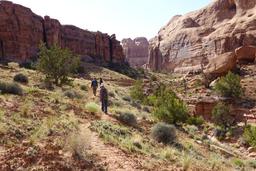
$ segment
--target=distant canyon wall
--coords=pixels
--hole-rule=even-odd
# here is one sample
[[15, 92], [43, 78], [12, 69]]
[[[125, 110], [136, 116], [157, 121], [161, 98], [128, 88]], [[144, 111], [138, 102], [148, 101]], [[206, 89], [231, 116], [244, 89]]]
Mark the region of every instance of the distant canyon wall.
[[134, 67], [141, 67], [148, 62], [148, 53], [149, 43], [146, 37], [138, 37], [133, 40], [130, 38], [124, 39], [121, 41], [126, 59], [131, 66]]
[[[255, 59], [255, 53], [253, 53], [256, 49], [256, 0], [214, 0], [211, 4], [204, 8], [194, 12], [191, 12], [183, 16], [179, 15], [173, 17], [168, 23], [168, 24], [161, 29], [156, 37], [150, 40], [149, 61], [148, 66], [150, 69], [159, 71], [164, 70], [172, 72], [182, 72], [182, 73], [200, 70], [201, 65], [202, 63], [217, 62], [219, 55], [225, 62], [230, 63], [229, 58], [233, 60], [232, 63], [236, 58], [245, 59]], [[251, 54], [246, 50], [250, 48]], [[219, 65], [215, 63], [210, 66]], [[239, 54], [235, 53], [235, 51], [239, 51]], [[232, 64], [227, 64], [231, 66]]]
[[121, 63], [125, 60], [122, 47], [119, 41], [115, 39], [115, 35], [109, 36], [108, 34], [104, 34], [100, 32], [92, 32], [70, 25], [61, 25], [59, 21], [46, 16], [43, 18], [33, 13], [30, 9], [8, 1], [0, 1], [0, 59], [12, 61], [21, 62], [37, 57], [39, 42], [44, 42], [49, 46], [56, 44], [63, 48], [67, 48], [82, 57], [87, 57], [89, 56], [97, 60], [102, 60], [106, 62], [110, 62]]

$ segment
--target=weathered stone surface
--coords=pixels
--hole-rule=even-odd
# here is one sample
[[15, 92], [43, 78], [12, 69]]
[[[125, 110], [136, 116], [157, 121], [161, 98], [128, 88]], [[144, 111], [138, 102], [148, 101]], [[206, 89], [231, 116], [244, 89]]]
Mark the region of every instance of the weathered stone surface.
[[256, 0], [216, 0], [206, 7], [197, 11], [189, 13], [183, 16], [179, 15], [172, 18], [167, 25], [160, 30], [158, 36], [150, 40], [150, 54], [148, 67], [153, 70], [164, 70], [178, 72], [186, 72], [196, 70], [205, 56], [209, 61], [213, 58], [216, 58], [227, 52], [235, 52], [235, 49], [244, 46], [256, 46]]
[[122, 44], [124, 51], [124, 53], [129, 64], [133, 67], [140, 67], [147, 63], [148, 57], [148, 52], [149, 44], [148, 40], [144, 37], [138, 37], [133, 40], [129, 38], [128, 39], [124, 39], [122, 40]]
[[253, 62], [255, 61], [256, 53], [256, 47], [252, 46], [243, 46], [241, 47], [236, 49], [235, 51], [238, 61], [242, 63], [245, 62]]
[[228, 52], [210, 59], [209, 63], [206, 67], [205, 71], [204, 72], [209, 75], [217, 76], [221, 76], [226, 74], [229, 71], [234, 69], [235, 68], [237, 59], [235, 54], [232, 52]]
[[28, 8], [13, 3], [8, 1], [1, 1], [0, 4], [0, 59], [21, 62], [37, 56], [38, 48], [40, 42], [45, 42], [49, 46], [56, 44], [60, 45], [63, 48], [67, 48], [83, 57], [92, 57], [95, 61], [100, 60], [107, 62], [113, 62], [120, 63], [124, 62], [123, 50], [120, 42], [116, 40], [115, 35], [109, 36], [108, 34], [104, 34], [100, 32], [92, 32], [70, 25], [61, 25], [59, 21], [46, 16], [43, 18], [35, 14]]

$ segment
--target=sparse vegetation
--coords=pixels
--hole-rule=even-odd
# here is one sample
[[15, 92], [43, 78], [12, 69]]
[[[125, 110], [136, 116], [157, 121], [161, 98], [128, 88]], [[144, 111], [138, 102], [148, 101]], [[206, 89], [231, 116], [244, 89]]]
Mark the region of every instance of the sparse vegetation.
[[76, 69], [79, 64], [79, 58], [71, 53], [68, 49], [62, 49], [56, 45], [54, 45], [48, 49], [47, 48], [44, 44], [41, 44], [40, 47], [39, 59], [37, 68], [46, 75], [46, 80], [51, 82], [53, 81], [56, 85], [60, 86], [64, 84], [68, 84], [70, 81], [69, 77], [74, 70]]
[[77, 99], [81, 98], [81, 95], [77, 92], [73, 90], [68, 90], [64, 92], [64, 96], [65, 96], [72, 99], [79, 98]]
[[244, 130], [243, 137], [247, 143], [254, 147], [256, 147], [256, 127], [254, 126], [249, 125], [247, 126], [246, 126]]
[[0, 93], [5, 94], [10, 94], [19, 95], [23, 95], [23, 90], [17, 83], [5, 82], [0, 81]]
[[216, 92], [217, 92], [221, 95], [225, 97], [229, 97], [236, 98], [240, 97], [242, 94], [242, 88], [240, 82], [240, 76], [232, 73], [233, 72], [229, 72], [226, 76], [220, 78], [217, 82], [214, 88]]
[[91, 103], [87, 103], [85, 107], [86, 110], [91, 113], [95, 113], [99, 112], [100, 107], [98, 107], [100, 106], [93, 102], [89, 102]]
[[158, 142], [163, 142], [161, 143], [168, 144], [173, 143], [176, 139], [176, 130], [174, 126], [172, 125], [167, 124], [163, 123], [159, 123], [157, 124], [152, 128], [151, 133], [152, 137]]
[[13, 80], [16, 82], [27, 84], [28, 82], [28, 77], [25, 75], [21, 73], [15, 75]]
[[88, 91], [87, 86], [83, 85], [82, 86], [81, 84], [80, 89], [84, 91]]
[[118, 121], [119, 120], [123, 123], [130, 126], [136, 126], [137, 124], [137, 120], [135, 116], [134, 115], [134, 114], [126, 112], [125, 113], [121, 113], [118, 117]]

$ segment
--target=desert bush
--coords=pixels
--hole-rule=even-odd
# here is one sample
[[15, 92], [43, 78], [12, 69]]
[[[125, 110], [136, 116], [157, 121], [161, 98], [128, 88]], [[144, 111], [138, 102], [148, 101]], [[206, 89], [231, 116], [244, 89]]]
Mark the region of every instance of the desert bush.
[[44, 43], [40, 46], [39, 59], [37, 67], [39, 71], [43, 72], [46, 76], [47, 81], [53, 81], [53, 83], [59, 86], [70, 83], [70, 79], [67, 78], [72, 75], [70, 73], [74, 72], [79, 64], [79, 58], [71, 53], [68, 49], [62, 49], [56, 45], [52, 46], [48, 50]]
[[153, 127], [151, 131], [151, 135], [156, 141], [161, 142], [165, 144], [169, 144], [174, 142], [176, 138], [176, 128], [172, 125], [167, 124], [163, 123], [159, 123], [157, 124]]
[[142, 107], [141, 106], [140, 101], [133, 101], [131, 102], [131, 106], [132, 106], [140, 110], [141, 110]]
[[114, 92], [109, 92], [109, 96], [114, 98], [115, 96]]
[[157, 97], [155, 102], [154, 107], [153, 115], [158, 119], [161, 121], [171, 124], [175, 124], [180, 122], [184, 122], [187, 120], [188, 116], [187, 108], [183, 101], [179, 99], [173, 91], [168, 89], [164, 86], [162, 84], [162, 87], [161, 85], [156, 93], [156, 97]]
[[138, 82], [137, 80], [132, 88], [131, 87], [130, 94], [131, 98], [135, 100], [140, 100], [142, 103], [146, 97], [143, 92], [143, 82], [138, 80]]
[[186, 123], [191, 125], [200, 126], [204, 123], [204, 119], [201, 117], [189, 117], [187, 121], [186, 122]]
[[79, 98], [77, 99], [81, 98], [81, 95], [77, 92], [73, 90], [68, 90], [64, 92], [64, 96], [65, 96], [72, 99]]
[[242, 88], [240, 82], [240, 76], [232, 73], [233, 72], [229, 72], [226, 76], [220, 78], [217, 82], [214, 87], [215, 91], [219, 93], [221, 95], [225, 97], [229, 97], [236, 98], [240, 97], [242, 94]]
[[214, 122], [216, 125], [221, 127], [225, 129], [225, 130], [230, 127], [235, 125], [236, 124], [235, 122], [235, 118], [232, 117], [230, 113], [230, 107], [227, 105], [223, 103], [218, 103], [213, 109], [212, 114], [212, 118]]
[[100, 108], [98, 104], [97, 106], [97, 104], [93, 102], [88, 102], [90, 103], [87, 103], [85, 107], [87, 111], [91, 112], [92, 113], [97, 113], [98, 112]]
[[125, 113], [121, 113], [118, 117], [118, 120], [127, 125], [132, 126], [136, 126], [137, 124], [137, 120], [134, 114], [126, 112]]
[[87, 86], [83, 85], [82, 86], [81, 84], [80, 89], [84, 91], [88, 91]]
[[26, 84], [28, 83], [28, 77], [25, 75], [21, 73], [20, 74], [16, 74], [13, 79], [15, 82], [23, 83]]
[[249, 125], [245, 127], [243, 135], [244, 140], [250, 145], [254, 147], [256, 147], [256, 128], [255, 126], [251, 126]]
[[18, 83], [14, 83], [4, 82], [0, 81], [0, 93], [5, 94], [10, 94], [19, 95], [23, 95], [23, 90], [20, 85], [16, 84]]

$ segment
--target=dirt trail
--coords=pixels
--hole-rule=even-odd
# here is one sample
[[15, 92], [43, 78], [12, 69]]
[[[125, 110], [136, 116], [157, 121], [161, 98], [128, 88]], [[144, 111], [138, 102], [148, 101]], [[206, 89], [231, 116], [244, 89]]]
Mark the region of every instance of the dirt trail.
[[[134, 156], [135, 157], [130, 156], [123, 151], [116, 147], [109, 144], [104, 144], [104, 142], [98, 137], [97, 133], [90, 131], [90, 150], [93, 154], [97, 154], [97, 156], [101, 159], [99, 164], [105, 167], [106, 167], [107, 170], [112, 171], [132, 171], [141, 170], [142, 167], [140, 163], [142, 163]], [[80, 125], [80, 130], [83, 131], [87, 131], [91, 129], [87, 128], [90, 126], [90, 123], [86, 123], [88, 124], [84, 124]]]

